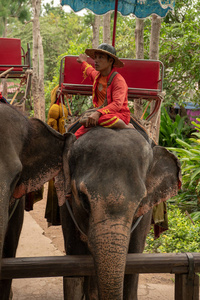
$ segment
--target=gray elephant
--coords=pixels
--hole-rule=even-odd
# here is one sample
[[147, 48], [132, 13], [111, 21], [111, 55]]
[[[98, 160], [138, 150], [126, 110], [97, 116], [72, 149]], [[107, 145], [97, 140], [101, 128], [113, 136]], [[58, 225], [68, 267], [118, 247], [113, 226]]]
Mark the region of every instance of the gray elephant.
[[[63, 149], [67, 153], [71, 143], [73, 143], [75, 138], [73, 134], [69, 133], [62, 135], [58, 133], [50, 127], [38, 119], [28, 119], [13, 107], [7, 104], [0, 103], [0, 257], [14, 257], [15, 255], [23, 221], [24, 205], [24, 195], [29, 192], [40, 189], [44, 183], [56, 176], [62, 168], [63, 156]], [[0, 300], [9, 300], [11, 280], [0, 280]], [[20, 199], [19, 203], [16, 207], [16, 199]]]
[[[93, 278], [85, 278], [84, 291], [74, 293], [74, 288], [70, 279], [66, 284], [67, 288], [65, 292], [66, 298], [72, 300], [82, 299], [84, 293], [86, 299], [117, 300], [137, 300], [137, 293], [138, 275], [124, 275], [127, 252], [136, 253], [143, 252], [146, 238], [151, 222], [151, 209], [154, 205], [166, 200], [177, 194], [180, 184], [180, 164], [176, 157], [164, 148], [156, 145], [147, 137], [142, 136], [138, 131], [131, 129], [114, 130], [100, 127], [95, 127], [77, 140], [70, 149], [68, 155], [64, 155], [64, 172], [65, 192], [62, 197], [60, 193], [62, 224], [67, 254], [73, 255], [91, 253], [94, 260], [97, 280]], [[66, 208], [64, 196], [72, 190], [72, 196], [70, 200], [72, 219]], [[132, 233], [132, 227], [141, 215], [145, 215]], [[81, 286], [76, 281], [75, 286]], [[96, 281], [98, 288], [97, 292]]]
[[[23, 217], [23, 199], [13, 212], [12, 208], [16, 199], [21, 198], [24, 194], [38, 189], [46, 182], [56, 176], [56, 185], [59, 202], [61, 206], [61, 219], [67, 254], [86, 254], [91, 253], [94, 259], [96, 272], [96, 278], [85, 278], [84, 292], [86, 299], [124, 299], [129, 300], [137, 299], [137, 276], [124, 276], [124, 272], [127, 252], [142, 252], [150, 223], [152, 206], [171, 197], [177, 193], [180, 181], [179, 176], [180, 170], [178, 160], [164, 148], [155, 145], [149, 140], [133, 129], [114, 130], [98, 127], [93, 129], [76, 141], [72, 134], [60, 135], [38, 119], [27, 119], [12, 107], [6, 104], [0, 104], [1, 140], [0, 149], [0, 254], [7, 258], [15, 255]], [[8, 300], [11, 280], [0, 281], [0, 299]], [[66, 206], [66, 195], [72, 190], [71, 208], [73, 215], [82, 233], [77, 230]], [[77, 299], [77, 290], [75, 294], [71, 281], [65, 293], [68, 300]], [[145, 215], [135, 230], [131, 233], [132, 226], [141, 214]], [[12, 216], [8, 223], [8, 214], [10, 208]], [[97, 291], [96, 282], [99, 286]]]

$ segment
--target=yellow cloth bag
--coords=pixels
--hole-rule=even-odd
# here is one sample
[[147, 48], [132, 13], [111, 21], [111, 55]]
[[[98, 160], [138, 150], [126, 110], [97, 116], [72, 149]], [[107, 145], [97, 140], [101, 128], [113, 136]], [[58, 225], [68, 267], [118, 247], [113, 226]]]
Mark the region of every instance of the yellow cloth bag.
[[62, 134], [64, 134], [66, 132], [65, 127], [65, 119], [66, 118], [63, 117], [59, 118], [58, 123], [58, 131]]
[[58, 131], [58, 125], [57, 120], [53, 118], [49, 118], [47, 124], [57, 131]]
[[49, 126], [50, 126], [61, 133], [62, 134], [63, 134], [67, 131], [65, 131], [65, 126], [64, 126], [68, 116], [68, 111], [65, 105], [60, 103], [58, 104], [55, 103], [57, 99], [57, 93], [59, 86], [58, 84], [51, 92], [51, 101], [50, 108], [48, 114], [48, 118], [47, 122]]
[[60, 116], [60, 108], [58, 104], [54, 104], [50, 107], [49, 112], [49, 118], [52, 118], [57, 120]]

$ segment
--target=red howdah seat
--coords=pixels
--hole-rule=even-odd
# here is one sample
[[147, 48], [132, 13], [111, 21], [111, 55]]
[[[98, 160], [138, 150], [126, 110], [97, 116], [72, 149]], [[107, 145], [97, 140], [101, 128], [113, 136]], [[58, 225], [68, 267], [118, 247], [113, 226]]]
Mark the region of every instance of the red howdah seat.
[[[160, 106], [162, 98], [161, 94], [163, 90], [164, 67], [162, 62], [157, 60], [152, 60], [130, 59], [120, 58], [120, 60], [124, 62], [124, 68], [117, 68], [117, 72], [118, 72], [123, 76], [127, 83], [128, 87], [128, 99], [137, 99], [139, 98], [149, 100], [156, 100], [155, 106], [153, 112], [146, 119], [150, 119], [158, 110]], [[84, 81], [83, 75], [81, 69], [81, 65], [77, 61], [78, 56], [64, 56], [61, 61], [60, 74], [60, 80], [59, 85], [61, 89], [62, 93], [67, 94], [78, 95], [92, 95], [92, 86], [91, 82], [87, 77]], [[90, 58], [88, 58], [88, 63], [94, 66], [94, 61]]]
[[30, 58], [30, 48], [28, 44], [27, 47], [27, 52], [25, 52], [23, 48], [21, 46], [21, 41], [20, 39], [10, 38], [0, 38], [0, 75], [6, 71], [11, 68], [13, 68], [12, 70], [8, 72], [5, 76], [1, 76], [3, 77], [7, 76], [10, 78], [19, 78], [23, 73], [24, 75], [25, 71], [31, 67]]

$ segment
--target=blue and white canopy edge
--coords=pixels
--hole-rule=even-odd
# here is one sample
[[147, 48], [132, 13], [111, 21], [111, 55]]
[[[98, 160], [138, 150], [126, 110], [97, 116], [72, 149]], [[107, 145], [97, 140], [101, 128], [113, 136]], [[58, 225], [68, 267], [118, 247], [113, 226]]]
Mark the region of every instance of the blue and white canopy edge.
[[[151, 15], [151, 14], [155, 14], [161, 17], [165, 17], [169, 11], [173, 11], [175, 4], [175, 0], [118, 0], [118, 10], [124, 17], [130, 14], [134, 14], [138, 18], [145, 18]], [[61, 6], [68, 5], [72, 8], [75, 13], [85, 8], [90, 10], [97, 15], [101, 15], [111, 11], [115, 10], [115, 0], [61, 0]]]

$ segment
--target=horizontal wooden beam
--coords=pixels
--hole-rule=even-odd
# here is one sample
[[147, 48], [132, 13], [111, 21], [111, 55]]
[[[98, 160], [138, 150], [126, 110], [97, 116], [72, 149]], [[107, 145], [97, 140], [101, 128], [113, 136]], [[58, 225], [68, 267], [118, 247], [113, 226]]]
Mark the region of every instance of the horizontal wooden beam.
[[[92, 257], [87, 255], [81, 256], [76, 255], [76, 256], [67, 255], [67, 256], [40, 257], [20, 258], [12, 258], [2, 259], [2, 279], [15, 278], [30, 278], [39, 277], [78, 276], [88, 276], [94, 274], [94, 265]], [[188, 273], [189, 266], [188, 257], [185, 253], [171, 254], [166, 253], [162, 254], [127, 254], [127, 261], [125, 273], [127, 274], [142, 273], [166, 273], [181, 274]], [[196, 273], [200, 272], [200, 253], [192, 253], [194, 260], [194, 272]]]

